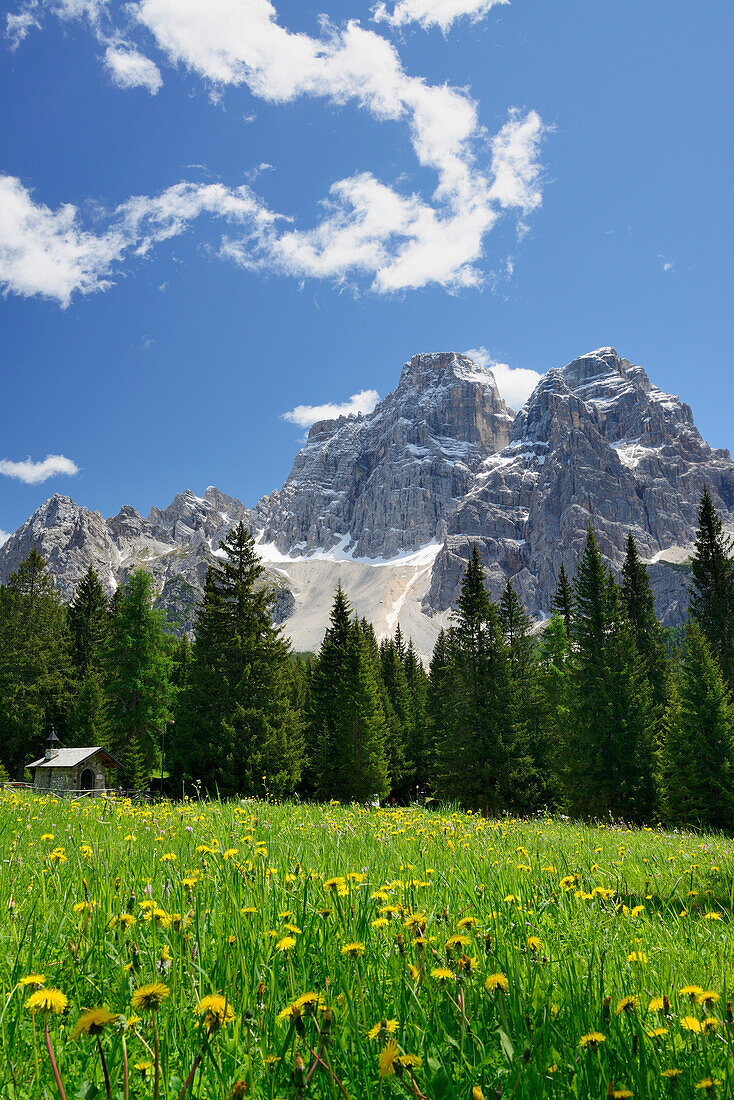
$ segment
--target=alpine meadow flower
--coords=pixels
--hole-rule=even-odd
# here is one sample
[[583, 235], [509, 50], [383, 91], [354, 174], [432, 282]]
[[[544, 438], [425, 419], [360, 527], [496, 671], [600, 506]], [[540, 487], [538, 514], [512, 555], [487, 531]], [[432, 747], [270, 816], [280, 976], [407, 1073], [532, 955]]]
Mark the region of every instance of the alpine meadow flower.
[[218, 994], [210, 994], [200, 1000], [194, 1011], [196, 1015], [201, 1016], [211, 1031], [215, 1030], [223, 1024], [233, 1021], [235, 1015], [233, 1009], [225, 997]]
[[70, 1034], [70, 1039], [76, 1039], [83, 1035], [95, 1036], [101, 1034], [104, 1028], [118, 1019], [118, 1014], [111, 1013], [107, 1008], [101, 1007], [83, 1012], [80, 1016]]
[[139, 988], [133, 992], [131, 1000], [132, 1008], [137, 1011], [148, 1012], [155, 1012], [170, 995], [170, 991], [167, 986], [160, 982], [156, 982]]
[[505, 992], [509, 992], [509, 981], [505, 974], [501, 973], [496, 973], [489, 976], [484, 983], [486, 989], [490, 994], [496, 991]]
[[64, 1012], [68, 1004], [68, 998], [62, 991], [53, 988], [47, 989], [42, 988], [30, 995], [25, 1004], [26, 1008], [32, 1015], [52, 1013], [58, 1015]]
[[604, 1034], [596, 1031], [592, 1031], [582, 1036], [579, 1040], [579, 1046], [583, 1049], [588, 1049], [593, 1050], [597, 1049], [600, 1044], [606, 1042], [606, 1038]]

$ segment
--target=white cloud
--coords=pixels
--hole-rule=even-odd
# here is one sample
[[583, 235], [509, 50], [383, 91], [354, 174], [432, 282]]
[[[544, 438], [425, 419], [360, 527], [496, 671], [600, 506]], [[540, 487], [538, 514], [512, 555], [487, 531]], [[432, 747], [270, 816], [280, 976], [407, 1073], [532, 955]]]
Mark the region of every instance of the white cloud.
[[417, 23], [425, 30], [438, 26], [444, 34], [450, 29], [454, 22], [466, 16], [473, 22], [477, 22], [486, 16], [494, 6], [507, 4], [510, 0], [395, 0], [392, 10], [388, 12], [388, 4], [384, 2], [377, 3], [373, 10], [373, 17], [376, 22], [384, 22], [394, 27], [400, 27], [413, 22]]
[[36, 4], [30, 4], [27, 9], [17, 14], [6, 14], [6, 35], [11, 41], [11, 47], [15, 48], [22, 42], [33, 28], [40, 29], [42, 25], [34, 11]]
[[333, 403], [314, 406], [300, 405], [289, 411], [281, 414], [283, 419], [296, 424], [304, 428], [308, 428], [319, 421], [336, 419], [341, 416], [355, 416], [359, 414], [367, 414], [372, 412], [380, 400], [379, 395], [376, 390], [363, 390], [353, 395], [347, 401], [340, 404]]
[[513, 110], [508, 121], [491, 141], [493, 180], [489, 196], [505, 209], [516, 208], [527, 214], [539, 207], [542, 201], [540, 178], [539, 146], [543, 135], [547, 130], [536, 111], [531, 111], [524, 116], [517, 110]]
[[7, 542], [10, 537], [10, 533], [4, 531], [4, 530], [0, 529], [0, 547], [2, 547], [6, 541]]
[[486, 347], [480, 347], [467, 350], [465, 354], [477, 363], [491, 370], [501, 396], [512, 409], [519, 410], [525, 403], [541, 378], [541, 374], [533, 370], [524, 368], [511, 368], [508, 364], [495, 361]]
[[127, 253], [145, 254], [154, 244], [183, 233], [194, 219], [204, 214], [247, 225], [249, 232], [257, 234], [274, 219], [246, 186], [231, 190], [220, 184], [176, 184], [155, 197], [134, 196], [114, 211], [107, 228], [95, 233], [82, 227], [76, 206], [65, 204], [54, 211], [42, 203], [37, 203], [17, 178], [0, 175], [0, 286], [4, 291], [27, 297], [40, 296], [57, 300], [63, 306], [67, 306], [75, 292], [85, 294], [107, 289], [120, 262]]
[[49, 454], [43, 461], [33, 461], [29, 458], [24, 461], [17, 462], [6, 459], [0, 460], [0, 475], [17, 479], [27, 484], [36, 484], [44, 482], [54, 476], [62, 474], [69, 476], [76, 475], [79, 471], [78, 466], [71, 460], [62, 455]]
[[[42, 249], [50, 267], [54, 258], [71, 263], [66, 275], [58, 276], [56, 291], [36, 290], [67, 303], [72, 292], [106, 289], [113, 269], [129, 247], [145, 253], [154, 243], [179, 233], [199, 213], [248, 223], [246, 235], [227, 233], [218, 253], [249, 269], [273, 270], [299, 278], [327, 278], [341, 283], [355, 277], [367, 278], [374, 292], [389, 293], [433, 284], [453, 289], [481, 284], [485, 239], [502, 213], [513, 210], [523, 217], [541, 204], [539, 145], [545, 129], [537, 113], [512, 111], [508, 121], [488, 144], [474, 101], [465, 90], [430, 83], [406, 72], [394, 44], [353, 20], [338, 29], [323, 21], [320, 37], [292, 32], [279, 24], [272, 0], [137, 0], [126, 7], [131, 18], [150, 33], [171, 64], [185, 66], [203, 77], [218, 96], [226, 85], [246, 85], [255, 96], [273, 103], [292, 102], [302, 96], [323, 98], [337, 106], [351, 101], [378, 120], [405, 124], [419, 165], [436, 173], [436, 188], [431, 196], [405, 192], [364, 170], [332, 183], [322, 216], [312, 227], [288, 227], [249, 191], [251, 210], [234, 216], [220, 195], [212, 207], [200, 202], [201, 188], [183, 182], [167, 189], [159, 199], [137, 197], [120, 207], [108, 230], [97, 236], [79, 227], [74, 207], [62, 207], [58, 213], [35, 207], [43, 239], [55, 225], [53, 250]], [[96, 27], [94, 34], [107, 45], [106, 64], [124, 86], [143, 85], [154, 93], [161, 84], [157, 66], [119, 36], [100, 30], [105, 0], [46, 0], [46, 5], [65, 18], [85, 18]], [[451, 0], [449, 7], [434, 5], [437, 12], [472, 15], [469, 0]], [[198, 210], [175, 216], [177, 194]], [[5, 280], [16, 293], [33, 293], [21, 280]], [[153, 229], [149, 233], [136, 223], [136, 208]], [[155, 206], [165, 196], [167, 213], [156, 213]], [[96, 253], [85, 262], [87, 250]]]
[[[295, 229], [272, 241], [272, 262], [278, 269], [295, 275], [344, 279], [348, 273], [372, 274], [372, 288], [380, 293], [435, 284], [451, 287], [474, 285], [481, 279], [477, 264], [482, 256], [484, 238], [494, 225], [500, 210], [514, 207], [525, 214], [540, 204], [538, 149], [544, 126], [535, 111], [523, 117], [516, 111], [491, 144], [491, 163], [484, 166], [484, 137], [475, 103], [464, 90], [434, 85], [406, 73], [395, 47], [380, 35], [350, 20], [342, 30], [327, 26], [322, 38], [293, 33], [278, 24], [276, 10], [270, 0], [210, 0], [204, 8], [198, 0], [139, 0], [131, 9], [173, 64], [185, 65], [216, 85], [246, 84], [255, 96], [276, 103], [291, 102], [301, 96], [318, 96], [340, 105], [352, 100], [377, 119], [407, 123], [418, 163], [437, 172], [438, 182], [430, 201], [414, 195], [406, 195], [364, 171], [332, 184], [325, 217], [312, 229]], [[236, 241], [227, 241], [222, 254], [251, 265], [251, 252]]]
[[113, 82], [119, 87], [124, 88], [145, 87], [153, 96], [159, 91], [162, 85], [161, 73], [155, 63], [136, 50], [126, 46], [108, 46], [105, 55], [105, 64], [111, 75]]
[[118, 233], [108, 233], [100, 236], [80, 228], [76, 207], [68, 204], [61, 206], [55, 211], [35, 201], [17, 178], [0, 176], [0, 287], [24, 297], [39, 295], [57, 300], [67, 306], [74, 290], [84, 294], [109, 287], [108, 274], [114, 262], [120, 259], [124, 248], [124, 241]]

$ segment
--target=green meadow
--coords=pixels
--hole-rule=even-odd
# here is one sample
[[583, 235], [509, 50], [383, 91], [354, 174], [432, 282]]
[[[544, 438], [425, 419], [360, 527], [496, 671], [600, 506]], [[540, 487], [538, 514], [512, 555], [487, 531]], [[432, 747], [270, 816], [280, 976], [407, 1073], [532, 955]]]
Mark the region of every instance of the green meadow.
[[555, 817], [493, 820], [465, 813], [245, 801], [220, 804], [192, 801], [143, 806], [120, 800], [65, 801], [6, 790], [0, 794], [0, 1095], [4, 1098], [222, 1098], [416, 1098], [733, 1096], [734, 966], [730, 926], [734, 888], [734, 847], [723, 837], [615, 825], [581, 826]]

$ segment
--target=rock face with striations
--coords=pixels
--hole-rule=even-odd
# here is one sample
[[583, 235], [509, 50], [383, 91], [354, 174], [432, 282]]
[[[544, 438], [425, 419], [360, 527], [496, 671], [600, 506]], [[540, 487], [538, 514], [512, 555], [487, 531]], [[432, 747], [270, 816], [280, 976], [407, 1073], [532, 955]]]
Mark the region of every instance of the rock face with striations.
[[[510, 445], [501, 453], [487, 458], [467, 495], [450, 522], [446, 545], [436, 562], [429, 601], [435, 609], [450, 606], [473, 541], [477, 541], [488, 564], [495, 593], [508, 575], [534, 612], [547, 611], [562, 562], [571, 576], [590, 522], [594, 526], [603, 551], [613, 565], [621, 566], [627, 534], [632, 531], [642, 556], [653, 560], [672, 547], [690, 547], [696, 526], [698, 505], [706, 483], [726, 523], [734, 522], [734, 466], [727, 451], [712, 449], [701, 439], [688, 406], [653, 385], [642, 368], [620, 358], [612, 348], [602, 348], [544, 376], [515, 420]], [[674, 587], [679, 602], [682, 576]]]
[[281, 552], [328, 550], [338, 544], [356, 556], [388, 558], [444, 537], [447, 523], [472, 484], [475, 473], [486, 456], [504, 448], [510, 440], [513, 419], [497, 389], [492, 373], [461, 354], [415, 355], [403, 369], [398, 387], [370, 415], [314, 423], [277, 500], [268, 497], [268, 512], [262, 512], [263, 540], [274, 544]]
[[[131, 506], [124, 506], [116, 516], [106, 521], [100, 514], [78, 505], [69, 497], [55, 494], [0, 548], [0, 578], [6, 579], [34, 547], [43, 555], [63, 597], [69, 601], [90, 564], [95, 568], [108, 595], [137, 568], [147, 568], [154, 578], [159, 595], [158, 604], [178, 633], [191, 632], [198, 600], [202, 593], [208, 565], [214, 561], [219, 542], [240, 519], [250, 525], [250, 511], [240, 502], [210, 487], [201, 499], [189, 491], [177, 495], [165, 510], [153, 508], [146, 520]], [[273, 617], [282, 622], [292, 608], [293, 596], [282, 578], [270, 571], [268, 578], [279, 590]]]
[[[727, 527], [734, 530], [734, 466], [727, 451], [710, 449], [696, 429], [689, 406], [653, 385], [643, 369], [618, 356], [613, 348], [601, 348], [543, 376], [521, 411], [515, 416], [500, 398], [492, 372], [455, 353], [415, 355], [404, 367], [397, 388], [370, 414], [314, 424], [283, 488], [265, 497], [252, 509], [210, 487], [201, 498], [187, 491], [145, 518], [127, 506], [109, 521], [62, 496], [51, 497], [0, 549], [0, 579], [5, 579], [35, 545], [45, 557], [63, 595], [70, 597], [88, 564], [94, 565], [109, 591], [141, 565], [153, 572], [168, 617], [189, 631], [208, 565], [231, 525], [242, 519], [258, 536], [271, 581], [278, 588], [277, 620], [289, 618], [287, 633], [311, 641], [328, 617], [328, 603], [337, 579], [348, 587], [352, 569], [358, 609], [391, 630], [399, 622], [422, 632], [424, 655], [455, 601], [472, 543], [479, 545], [493, 596], [497, 596], [509, 576], [529, 610], [539, 617], [548, 612], [562, 562], [572, 576], [590, 522], [609, 561], [619, 569], [630, 530], [648, 562], [659, 616], [671, 626], [683, 621], [687, 604], [687, 574], [683, 563], [692, 546], [701, 494], [706, 484]], [[369, 590], [372, 606], [358, 606]], [[298, 634], [301, 619], [310, 627]]]

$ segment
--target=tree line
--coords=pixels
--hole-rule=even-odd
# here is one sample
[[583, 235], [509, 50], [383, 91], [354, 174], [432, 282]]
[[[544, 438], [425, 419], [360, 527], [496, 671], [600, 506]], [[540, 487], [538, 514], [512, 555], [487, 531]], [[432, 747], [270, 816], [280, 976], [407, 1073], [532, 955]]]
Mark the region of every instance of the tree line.
[[630, 533], [620, 577], [606, 563], [591, 525], [572, 579], [562, 567], [549, 621], [536, 630], [509, 579], [498, 602], [490, 599], [477, 546], [468, 560], [451, 626], [439, 634], [428, 670], [400, 631], [379, 643], [371, 624], [354, 613], [341, 586], [335, 593], [328, 627], [317, 655], [293, 654], [270, 615], [275, 593], [265, 583], [253, 539], [241, 523], [221, 542], [222, 557], [209, 567], [192, 642], [169, 635], [148, 573], [140, 569], [108, 599], [95, 571], [90, 567], [67, 608], [59, 598], [40, 555], [34, 550], [0, 590], [0, 764], [14, 777], [38, 754], [52, 726], [64, 744], [105, 746], [121, 763], [124, 787], [143, 787], [165, 769], [167, 793], [353, 800], [435, 798], [491, 814], [556, 810], [582, 817], [608, 817], [732, 829], [734, 819], [734, 556], [708, 491], [703, 494], [690, 576], [689, 620], [681, 631], [665, 630], [657, 620], [648, 573]]

